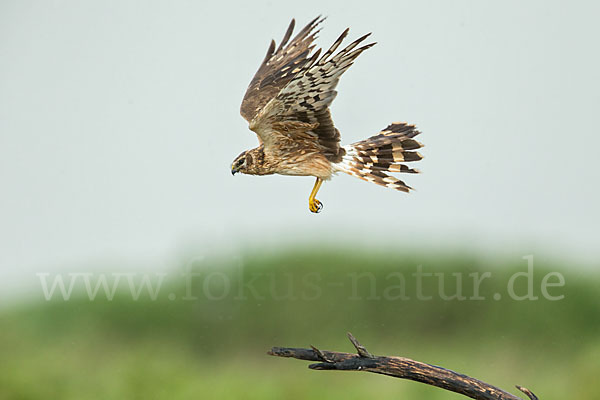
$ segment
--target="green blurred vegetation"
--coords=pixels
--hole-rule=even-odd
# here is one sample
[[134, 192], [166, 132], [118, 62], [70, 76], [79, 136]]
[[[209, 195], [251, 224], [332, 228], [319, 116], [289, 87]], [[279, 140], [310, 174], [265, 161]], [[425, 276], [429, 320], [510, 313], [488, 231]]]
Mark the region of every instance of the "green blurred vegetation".
[[[102, 292], [91, 302], [79, 284], [76, 294], [66, 302], [57, 294], [48, 302], [42, 296], [0, 314], [0, 399], [189, 399], [304, 399], [317, 398], [340, 399], [390, 398], [423, 399], [458, 399], [464, 397], [422, 384], [365, 373], [309, 371], [303, 361], [268, 357], [265, 352], [273, 346], [307, 347], [311, 344], [326, 350], [353, 351], [344, 333], [350, 331], [374, 354], [399, 355], [442, 366], [479, 378], [516, 394], [515, 383], [528, 387], [544, 400], [571, 398], [600, 398], [600, 388], [595, 377], [600, 373], [600, 277], [596, 272], [537, 258], [534, 263], [533, 288], [538, 300], [513, 301], [507, 294], [507, 283], [513, 273], [527, 271], [526, 260], [493, 260], [458, 254], [426, 255], [340, 249], [306, 249], [248, 254], [243, 257], [210, 258], [186, 266], [185, 261], [165, 280], [155, 300], [144, 293], [135, 301], [124, 283], [110, 302]], [[414, 274], [420, 265], [425, 273], [444, 273], [446, 295], [456, 292], [454, 274], [461, 274], [465, 301], [440, 299], [437, 277], [423, 277], [423, 293], [432, 296], [432, 300], [417, 300]], [[546, 273], [559, 271], [565, 277], [565, 286], [549, 288], [551, 295], [565, 295], [561, 301], [544, 300], [539, 286]], [[471, 274], [490, 272], [493, 277], [483, 280], [478, 293], [486, 300], [469, 300], [473, 295]], [[407, 299], [396, 299], [398, 280], [389, 274], [404, 275]], [[515, 293], [522, 294], [528, 290], [526, 280], [516, 279]], [[196, 275], [188, 282], [183, 275], [190, 267]], [[499, 301], [492, 298], [495, 292], [503, 296]]]

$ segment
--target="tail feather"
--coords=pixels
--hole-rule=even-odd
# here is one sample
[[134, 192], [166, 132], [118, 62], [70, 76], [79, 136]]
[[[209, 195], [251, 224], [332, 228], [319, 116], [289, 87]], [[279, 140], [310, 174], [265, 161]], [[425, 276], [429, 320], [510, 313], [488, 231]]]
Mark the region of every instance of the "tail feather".
[[394, 163], [403, 162], [418, 161], [423, 158], [421, 154], [413, 151], [404, 151], [403, 147], [398, 147], [395, 149], [391, 148], [391, 145], [385, 145], [378, 148], [370, 149], [366, 150], [354, 148], [355, 151], [350, 154], [356, 157], [365, 159], [366, 161], [371, 160], [370, 162], [376, 163], [379, 161], [389, 161]]
[[336, 164], [337, 170], [373, 183], [400, 191], [409, 192], [412, 188], [402, 181], [387, 173], [420, 173], [417, 169], [412, 168], [400, 163], [405, 162], [419, 161], [423, 158], [421, 154], [413, 150], [423, 147], [421, 143], [412, 139], [420, 133], [414, 126], [399, 121], [391, 124], [378, 134], [369, 138], [344, 147], [346, 153], [343, 157], [342, 161]]
[[379, 135], [369, 138], [368, 142], [360, 144], [360, 149], [365, 150], [376, 149], [386, 145], [392, 145], [394, 150], [398, 148], [401, 148], [405, 150], [412, 150], [417, 149], [423, 147], [421, 143], [413, 139], [408, 137], [401, 134], [397, 134], [393, 136], [387, 136]]

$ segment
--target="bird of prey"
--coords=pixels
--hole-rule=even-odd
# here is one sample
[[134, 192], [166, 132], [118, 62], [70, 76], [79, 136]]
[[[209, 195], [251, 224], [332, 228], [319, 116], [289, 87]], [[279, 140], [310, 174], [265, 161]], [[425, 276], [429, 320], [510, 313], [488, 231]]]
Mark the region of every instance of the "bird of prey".
[[257, 134], [260, 146], [242, 153], [232, 162], [231, 172], [258, 175], [277, 174], [299, 176], [315, 176], [316, 181], [309, 197], [309, 210], [315, 214], [321, 211], [322, 203], [315, 197], [323, 181], [328, 180], [337, 172], [342, 172], [379, 185], [406, 192], [413, 188], [388, 173], [416, 173], [420, 171], [403, 164], [423, 159], [416, 150], [423, 145], [414, 139], [420, 132], [412, 125], [395, 121], [373, 137], [345, 146], [340, 146], [340, 131], [334, 126], [329, 108], [337, 93], [335, 89], [341, 76], [361, 53], [376, 43], [360, 45], [370, 34], [364, 35], [336, 53], [350, 29], [346, 29], [327, 51], [321, 56], [321, 48], [313, 52], [318, 25], [325, 19], [317, 16], [290, 41], [296, 22], [292, 20], [279, 46], [272, 40], [266, 56], [248, 87], [241, 105], [241, 114], [249, 123], [249, 128]]

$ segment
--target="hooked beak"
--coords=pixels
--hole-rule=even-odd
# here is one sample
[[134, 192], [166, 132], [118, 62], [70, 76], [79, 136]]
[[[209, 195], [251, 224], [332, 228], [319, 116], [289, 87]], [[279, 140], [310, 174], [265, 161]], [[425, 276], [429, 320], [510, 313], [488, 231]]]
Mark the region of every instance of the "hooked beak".
[[236, 174], [238, 171], [238, 169], [237, 169], [233, 166], [232, 165], [231, 170], [232, 176]]

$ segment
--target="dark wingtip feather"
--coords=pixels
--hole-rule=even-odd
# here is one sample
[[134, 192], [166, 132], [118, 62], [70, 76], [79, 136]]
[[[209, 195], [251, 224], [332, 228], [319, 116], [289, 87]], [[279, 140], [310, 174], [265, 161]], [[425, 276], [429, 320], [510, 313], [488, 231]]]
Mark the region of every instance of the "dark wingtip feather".
[[292, 34], [295, 27], [295, 19], [293, 18], [290, 23], [286, 32], [278, 48], [277, 47], [277, 52], [278, 52], [286, 45], [290, 38]]
[[294, 38], [293, 41], [295, 41], [303, 38], [309, 35], [309, 33], [313, 31], [313, 29], [325, 20], [325, 17], [321, 17], [321, 15], [319, 15], [308, 23]]
[[356, 40], [360, 42], [361, 41], [362, 41], [372, 35], [372, 32], [369, 32], [358, 39]]
[[349, 28], [346, 28], [342, 33], [334, 42], [331, 46], [323, 56], [319, 62], [322, 63], [326, 62], [329, 56], [331, 56], [340, 45], [347, 36], [349, 32]]
[[[347, 47], [353, 46], [351, 47], [354, 47], [362, 42], [369, 37], [372, 33], [368, 33], [364, 35], [357, 39]], [[372, 45], [376, 44], [374, 43], [370, 44]]]
[[373, 42], [368, 44], [367, 44], [361, 47], [359, 50], [363, 51], [368, 49], [376, 45], [377, 43], [378, 42]]
[[317, 61], [322, 50], [321, 48], [318, 48], [310, 58], [307, 63], [306, 66], [307, 70], [309, 68]]
[[274, 40], [271, 40], [271, 42], [264, 59], [262, 63], [262, 64], [266, 64], [268, 61], [272, 56], [275, 50], [276, 44]]
[[315, 18], [316, 21], [315, 26], [320, 24], [326, 20], [327, 18], [327, 16], [322, 16], [324, 15], [320, 14]]

